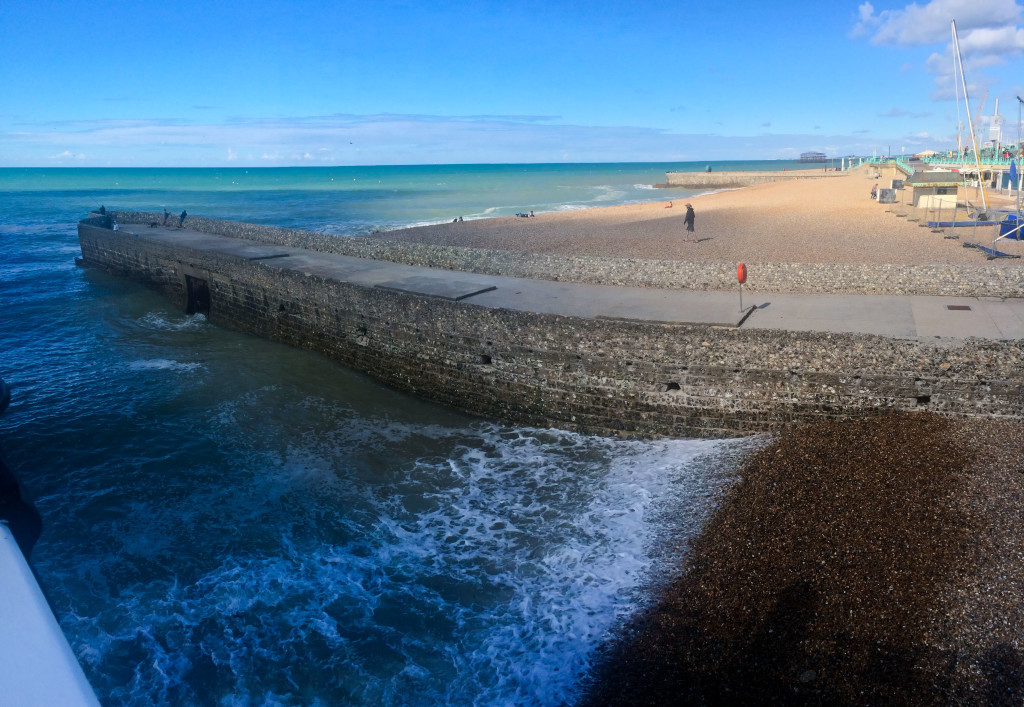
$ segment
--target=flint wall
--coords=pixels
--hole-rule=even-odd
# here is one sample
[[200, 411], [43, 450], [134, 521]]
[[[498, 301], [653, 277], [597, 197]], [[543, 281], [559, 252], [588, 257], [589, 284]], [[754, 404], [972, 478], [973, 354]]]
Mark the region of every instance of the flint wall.
[[84, 263], [152, 286], [184, 308], [187, 276], [204, 280], [210, 291], [209, 319], [216, 324], [317, 351], [400, 390], [477, 415], [522, 424], [617, 436], [723, 437], [774, 431], [792, 423], [870, 415], [885, 410], [930, 410], [947, 414], [1021, 418], [1024, 414], [1024, 342], [965, 341], [951, 344], [889, 339], [877, 336], [773, 331], [579, 318], [517, 312], [345, 283], [269, 267], [265, 263], [187, 249], [85, 222], [78, 225]]
[[[732, 290], [736, 289], [736, 263], [688, 263], [670, 260], [649, 260], [603, 257], [567, 257], [462, 247], [425, 245], [298, 230], [189, 216], [186, 225], [189, 229], [260, 242], [418, 266], [442, 268], [476, 273], [582, 283], [663, 288]], [[968, 266], [780, 263], [746, 263], [751, 276], [744, 288], [749, 292], [925, 295], [1019, 297], [1024, 293], [1024, 268], [1008, 268], [981, 264]], [[118, 223], [143, 226], [160, 220], [160, 214], [140, 212], [116, 212]]]

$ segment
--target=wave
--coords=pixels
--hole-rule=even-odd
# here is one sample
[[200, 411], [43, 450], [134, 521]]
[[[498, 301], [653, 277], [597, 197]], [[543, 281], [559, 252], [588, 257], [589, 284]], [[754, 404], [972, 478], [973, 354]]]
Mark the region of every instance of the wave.
[[[78, 567], [87, 576], [109, 576], [108, 562], [166, 565], [167, 570], [96, 602], [96, 613], [71, 615], [62, 622], [84, 663], [101, 678], [97, 687], [103, 701], [135, 703], [197, 701], [263, 702], [270, 694], [277, 701], [393, 705], [571, 704], [595, 653], [617, 623], [644, 605], [646, 592], [657, 573], [655, 546], [667, 518], [695, 535], [714, 506], [723, 482], [698, 461], [728, 443], [703, 441], [621, 442], [557, 431], [482, 425], [471, 428], [429, 427], [351, 418], [323, 433], [302, 433], [280, 454], [242, 453], [233, 470], [182, 496], [153, 489], [148, 498], [136, 498], [118, 531], [133, 530], [113, 556], [96, 558], [94, 569]], [[219, 416], [209, 434], [258, 435], [246, 429], [245, 409]], [[385, 467], [371, 461], [412, 445], [416, 460]], [[267, 402], [257, 396], [238, 401], [243, 408]]]
[[148, 360], [139, 360], [128, 363], [128, 368], [134, 371], [157, 370], [167, 370], [181, 372], [191, 372], [204, 368], [203, 364], [192, 362], [181, 362], [165, 359], [152, 359]]
[[194, 330], [204, 327], [207, 323], [206, 315], [199, 313], [171, 318], [166, 312], [149, 312], [137, 320], [137, 324], [142, 328], [151, 330], [172, 331]]

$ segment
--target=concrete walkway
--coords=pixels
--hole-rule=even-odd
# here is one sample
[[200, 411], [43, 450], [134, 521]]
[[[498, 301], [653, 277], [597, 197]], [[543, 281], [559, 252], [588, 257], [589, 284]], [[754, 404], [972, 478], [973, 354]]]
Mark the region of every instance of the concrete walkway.
[[743, 293], [741, 312], [739, 291], [668, 290], [569, 283], [495, 276], [404, 265], [267, 244], [173, 228], [144, 228], [129, 224], [123, 231], [144, 238], [260, 261], [267, 266], [366, 286], [387, 288], [484, 306], [571, 316], [705, 324], [742, 328], [877, 334], [897, 338], [959, 339], [971, 337], [999, 340], [1024, 339], [1024, 298], [1008, 299], [975, 297]]

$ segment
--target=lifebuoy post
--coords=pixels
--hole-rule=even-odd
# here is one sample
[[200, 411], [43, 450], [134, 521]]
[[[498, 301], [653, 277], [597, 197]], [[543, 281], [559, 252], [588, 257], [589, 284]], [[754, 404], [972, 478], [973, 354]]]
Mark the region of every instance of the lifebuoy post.
[[740, 309], [741, 314], [744, 311], [742, 303], [742, 287], [747, 279], [747, 269], [744, 263], [739, 263], [737, 270], [737, 277], [739, 285]]

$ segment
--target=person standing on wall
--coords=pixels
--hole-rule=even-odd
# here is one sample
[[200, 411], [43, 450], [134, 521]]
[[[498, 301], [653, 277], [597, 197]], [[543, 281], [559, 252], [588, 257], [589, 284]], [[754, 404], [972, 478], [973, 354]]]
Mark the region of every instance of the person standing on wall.
[[698, 242], [696, 237], [694, 227], [695, 213], [691, 204], [687, 203], [686, 206], [686, 210], [684, 218], [684, 222], [686, 226], [687, 235], [686, 240], [690, 240], [690, 234], [694, 234], [694, 242]]

